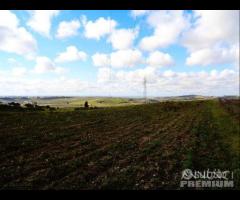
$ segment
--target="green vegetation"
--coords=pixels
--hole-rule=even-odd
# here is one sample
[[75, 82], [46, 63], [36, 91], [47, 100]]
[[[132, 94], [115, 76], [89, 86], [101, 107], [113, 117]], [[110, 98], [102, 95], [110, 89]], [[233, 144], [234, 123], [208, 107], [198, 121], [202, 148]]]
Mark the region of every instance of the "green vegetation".
[[134, 98], [130, 98], [110, 97], [40, 97], [42, 98], [36, 97], [13, 97], [11, 98], [0, 98], [0, 101], [15, 102], [19, 103], [23, 105], [24, 105], [30, 102], [33, 104], [36, 104], [40, 106], [47, 106], [63, 108], [69, 108], [84, 107], [85, 100], [86, 102], [87, 100], [90, 106], [91, 107], [112, 107], [119, 106], [134, 105], [141, 104], [145, 101], [142, 99]]
[[[235, 187], [239, 189], [240, 166], [239, 159], [240, 149], [239, 142], [239, 116], [234, 109], [235, 103], [229, 101], [207, 100], [199, 101], [171, 102], [166, 102], [142, 105], [135, 105], [96, 109], [64, 110], [60, 109], [52, 112], [48, 110], [38, 111], [0, 111], [0, 189], [7, 189], [179, 189], [182, 169], [189, 168], [199, 170], [211, 169], [234, 170]], [[90, 105], [95, 102], [106, 105], [116, 100], [116, 104], [125, 104], [123, 99], [110, 99], [102, 101], [97, 99], [88, 100]], [[68, 104], [74, 104], [74, 100]]]
[[[145, 101], [143, 98], [139, 98], [109, 97], [0, 97], [0, 101], [7, 103], [14, 102], [19, 103], [22, 105], [24, 105], [28, 103], [36, 104], [40, 106], [49, 106], [54, 107], [65, 108], [69, 109], [83, 107], [86, 100], [90, 105], [90, 107], [115, 107], [133, 105], [137, 105], [145, 103]], [[197, 100], [216, 99], [216, 97], [212, 97], [192, 95], [187, 95], [187, 96], [165, 97], [148, 98], [148, 102], [151, 103], [155, 103], [165, 101], [188, 101]]]
[[69, 102], [69, 106], [73, 107], [82, 106], [86, 100], [87, 100], [90, 106], [95, 107], [93, 106], [100, 107], [112, 107], [119, 106], [134, 105], [142, 103], [142, 102], [137, 99], [133, 100], [125, 98], [104, 98], [100, 97], [102, 98], [89, 98], [73, 99], [73, 100]]

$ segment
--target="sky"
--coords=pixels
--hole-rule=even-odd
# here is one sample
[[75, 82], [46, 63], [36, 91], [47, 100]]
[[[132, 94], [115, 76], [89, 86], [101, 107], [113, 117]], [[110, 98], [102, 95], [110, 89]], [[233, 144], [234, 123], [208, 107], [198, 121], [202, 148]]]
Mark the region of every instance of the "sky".
[[142, 96], [144, 78], [146, 79], [147, 91], [147, 96], [173, 96], [194, 94], [211, 96], [234, 95], [239, 95], [239, 11], [215, 11], [207, 10], [203, 11], [161, 10], [89, 10], [78, 11], [62, 10], [12, 11], [2, 10], [0, 14], [0, 96], [132, 96]]

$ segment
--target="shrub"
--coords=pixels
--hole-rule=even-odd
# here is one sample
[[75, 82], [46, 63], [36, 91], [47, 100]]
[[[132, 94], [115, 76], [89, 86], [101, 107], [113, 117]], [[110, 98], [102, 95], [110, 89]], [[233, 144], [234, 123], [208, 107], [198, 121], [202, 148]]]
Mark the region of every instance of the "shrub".
[[15, 107], [20, 107], [20, 104], [18, 103], [12, 102], [7, 105]]
[[88, 101], [85, 101], [84, 106], [85, 108], [89, 108]]
[[29, 103], [28, 103], [24, 105], [26, 106], [24, 107], [29, 108], [34, 108], [34, 105]]

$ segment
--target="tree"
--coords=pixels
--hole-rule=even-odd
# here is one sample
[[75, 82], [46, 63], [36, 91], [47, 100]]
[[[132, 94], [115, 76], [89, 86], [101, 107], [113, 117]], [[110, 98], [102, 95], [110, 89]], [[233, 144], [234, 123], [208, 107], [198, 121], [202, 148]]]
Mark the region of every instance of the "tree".
[[20, 104], [18, 103], [12, 102], [7, 105], [15, 107], [20, 107]]
[[26, 106], [24, 107], [29, 108], [34, 108], [34, 106], [30, 103], [28, 103], [24, 105]]
[[89, 101], [85, 101], [84, 107], [87, 108], [89, 107], [88, 102]]

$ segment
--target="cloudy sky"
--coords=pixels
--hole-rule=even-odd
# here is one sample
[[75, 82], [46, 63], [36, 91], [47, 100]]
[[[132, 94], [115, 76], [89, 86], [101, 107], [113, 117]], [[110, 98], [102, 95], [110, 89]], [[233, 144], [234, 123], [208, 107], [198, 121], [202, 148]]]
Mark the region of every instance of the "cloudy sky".
[[72, 95], [83, 96], [87, 95], [116, 96], [143, 96], [143, 81], [145, 76], [147, 83], [148, 96], [169, 96], [195, 94], [204, 95], [239, 95], [239, 11], [148, 11], [144, 10], [108, 11], [22, 11], [0, 11], [0, 96], [17, 95], [37, 96], [58, 95]]

